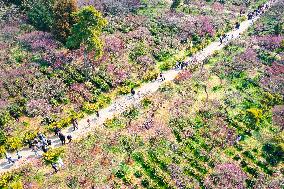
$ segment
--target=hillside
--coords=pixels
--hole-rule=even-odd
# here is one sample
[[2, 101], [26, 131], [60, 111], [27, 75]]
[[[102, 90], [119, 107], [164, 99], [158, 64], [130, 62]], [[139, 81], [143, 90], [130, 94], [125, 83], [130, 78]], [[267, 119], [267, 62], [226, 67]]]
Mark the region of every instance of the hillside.
[[[190, 64], [172, 81], [166, 82], [159, 87], [158, 91], [143, 98], [139, 104], [108, 120], [102, 126], [98, 127], [87, 136], [62, 147], [51, 149], [40, 158], [32, 157], [23, 166], [3, 174], [0, 181], [0, 187], [7, 188], [279, 188], [283, 187], [283, 124], [284, 64], [283, 2], [279, 1], [260, 17], [248, 31], [239, 38], [230, 42], [227, 46], [199, 64]], [[145, 83], [152, 81], [163, 71], [171, 69], [177, 62], [193, 55], [214, 41], [219, 41], [219, 36], [235, 28], [235, 23], [246, 20], [246, 14], [266, 1], [252, 1], [248, 4], [238, 4], [236, 0], [224, 3], [207, 1], [185, 1], [176, 7], [169, 1], [100, 1], [90, 2], [78, 1], [76, 11], [84, 10], [84, 5], [93, 5], [109, 23], [103, 28], [99, 38], [104, 46], [100, 50], [97, 46], [87, 54], [87, 65], [85, 47], [81, 43], [79, 48], [67, 48], [69, 43], [59, 38], [51, 20], [49, 29], [31, 19], [35, 13], [33, 7], [40, 5], [48, 9], [47, 5], [35, 0], [35, 4], [28, 8], [23, 5], [1, 4], [0, 56], [0, 91], [0, 151], [3, 155], [26, 146], [26, 142], [35, 138], [39, 131], [50, 137], [55, 127], [62, 128], [70, 126], [73, 118], [80, 119], [99, 111], [114, 102], [116, 98], [130, 93], [133, 88], [137, 89]], [[53, 173], [50, 163], [57, 161], [59, 153], [65, 165], [58, 173]]]

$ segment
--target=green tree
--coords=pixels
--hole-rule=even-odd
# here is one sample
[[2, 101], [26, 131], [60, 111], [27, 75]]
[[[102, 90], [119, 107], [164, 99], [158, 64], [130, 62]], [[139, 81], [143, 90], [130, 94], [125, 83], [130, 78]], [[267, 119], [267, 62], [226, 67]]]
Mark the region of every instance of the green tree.
[[72, 14], [78, 10], [76, 0], [57, 0], [54, 5], [53, 9], [54, 15], [54, 22], [52, 28], [52, 32], [58, 40], [59, 40], [64, 43], [65, 43], [68, 37], [71, 33], [71, 28], [76, 21]]
[[182, 2], [182, 0], [173, 0], [171, 7], [171, 9], [175, 9], [179, 7]]
[[53, 24], [54, 19], [53, 14], [53, 8], [54, 0], [36, 0], [38, 1], [34, 1], [31, 7], [27, 10], [27, 14], [29, 22], [37, 28], [37, 29], [45, 31], [50, 31], [51, 28]]
[[89, 65], [87, 56], [91, 51], [94, 52], [94, 58], [96, 59], [101, 57], [103, 53], [103, 43], [100, 38], [102, 31], [102, 30], [107, 24], [107, 19], [103, 18], [102, 14], [98, 11], [92, 6], [85, 6], [79, 11], [73, 14], [73, 15], [77, 21], [77, 23], [73, 25], [72, 29], [71, 30], [71, 34], [68, 38], [66, 44], [68, 48], [77, 49], [75, 48], [83, 47], [84, 49], [84, 61], [86, 72], [86, 77], [88, 74], [88, 69]]

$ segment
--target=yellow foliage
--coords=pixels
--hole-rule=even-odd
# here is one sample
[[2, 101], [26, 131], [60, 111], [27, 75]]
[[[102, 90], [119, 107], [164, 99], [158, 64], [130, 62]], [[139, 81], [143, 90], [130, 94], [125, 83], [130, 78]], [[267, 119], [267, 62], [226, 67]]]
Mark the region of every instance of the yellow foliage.
[[259, 121], [260, 118], [261, 120], [262, 114], [262, 110], [260, 109], [255, 108], [251, 108], [246, 111], [248, 112], [257, 120], [255, 121]]
[[20, 148], [21, 146], [22, 148], [22, 140], [20, 138], [16, 137], [9, 137], [7, 140], [6, 144], [8, 148], [8, 149], [12, 150], [16, 150]]
[[59, 157], [64, 153], [64, 149], [62, 148], [53, 148], [55, 149], [50, 149], [50, 150], [43, 154], [43, 158], [45, 162], [45, 163], [49, 164], [57, 162]]
[[1, 145], [0, 148], [0, 157], [6, 153], [6, 151], [5, 147]]
[[150, 70], [148, 71], [144, 74], [142, 79], [144, 80], [142, 81], [148, 82], [146, 81], [151, 81], [155, 79], [156, 79], [159, 74], [158, 70], [154, 69], [155, 70]]

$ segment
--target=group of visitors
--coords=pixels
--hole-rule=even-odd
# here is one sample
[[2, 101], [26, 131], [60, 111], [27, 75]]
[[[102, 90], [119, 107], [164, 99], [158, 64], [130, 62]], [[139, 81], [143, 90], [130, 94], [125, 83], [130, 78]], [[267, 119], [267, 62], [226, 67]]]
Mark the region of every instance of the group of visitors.
[[258, 6], [257, 9], [253, 10], [255, 11], [249, 12], [247, 16], [248, 20], [251, 20], [263, 13], [264, 13], [264, 11], [268, 9], [270, 5], [270, 3], [272, 3], [275, 1], [273, 0], [265, 4]]
[[175, 69], [177, 69], [181, 70], [188, 66], [189, 64], [189, 62], [183, 61], [177, 61], [175, 67]]
[[48, 151], [49, 147], [51, 144], [51, 140], [47, 139], [45, 135], [39, 132], [37, 135], [37, 136], [34, 140], [30, 141], [29, 142], [29, 148], [31, 148], [37, 158], [38, 156], [39, 158], [40, 154], [38, 152], [42, 150], [45, 154]]
[[[60, 128], [56, 127], [54, 128], [55, 136], [56, 134], [59, 138], [63, 146], [64, 144], [65, 146], [66, 138], [67, 138], [69, 144], [72, 140], [72, 136], [71, 135], [67, 135], [67, 137], [62, 133]], [[74, 124], [73, 122], [76, 122], [78, 125], [77, 120], [75, 121], [73, 121], [73, 118], [72, 120], [72, 124]], [[75, 127], [78, 128], [78, 126]]]

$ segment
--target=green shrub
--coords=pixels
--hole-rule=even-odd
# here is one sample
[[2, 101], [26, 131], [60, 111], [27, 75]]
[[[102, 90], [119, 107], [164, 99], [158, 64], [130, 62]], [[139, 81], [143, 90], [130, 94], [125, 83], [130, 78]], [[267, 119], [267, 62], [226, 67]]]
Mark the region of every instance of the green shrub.
[[141, 182], [141, 185], [146, 188], [149, 187], [149, 181], [147, 179], [143, 179]]
[[169, 59], [173, 54], [171, 53], [169, 49], [162, 49], [157, 53], [153, 54], [154, 58], [158, 61], [165, 61]]
[[0, 145], [6, 144], [5, 143], [7, 139], [5, 135], [4, 131], [0, 130]]
[[11, 105], [8, 109], [11, 116], [15, 118], [20, 118], [18, 117], [22, 116], [23, 112], [23, 108], [21, 107], [17, 104], [12, 104], [14, 105]]
[[144, 74], [142, 78], [143, 82], [153, 81], [154, 80], [158, 77], [159, 73], [160, 72], [156, 69], [151, 69], [153, 70], [147, 70], [145, 74]]
[[139, 114], [139, 110], [135, 107], [133, 107], [123, 112], [123, 116], [127, 118], [132, 120], [137, 118]]
[[46, 164], [56, 163], [58, 160], [60, 156], [61, 158], [62, 154], [63, 156], [64, 150], [63, 148], [53, 148], [55, 149], [50, 149], [50, 150], [43, 154], [43, 159]]
[[125, 127], [125, 123], [120, 119], [115, 117], [112, 119], [107, 119], [109, 120], [105, 121], [104, 126], [108, 128], [123, 128]]
[[262, 155], [270, 165], [275, 166], [279, 164], [277, 163], [283, 162], [284, 158], [284, 153], [283, 149], [280, 145], [276, 145], [271, 143], [267, 143], [263, 145], [262, 150]]
[[[0, 157], [3, 157], [6, 152], [6, 149], [4, 145], [0, 145]], [[1, 183], [0, 185], [1, 187]]]
[[165, 71], [171, 69], [174, 65], [175, 64], [174, 61], [166, 61], [162, 62], [159, 66], [159, 68], [161, 71]]
[[183, 0], [173, 0], [172, 4], [171, 5], [171, 9], [175, 9], [180, 6], [180, 5], [182, 1]]
[[118, 93], [121, 95], [129, 94], [131, 90], [131, 87], [127, 86], [120, 86], [122, 87], [118, 87]]
[[141, 171], [136, 171], [134, 174], [136, 178], [141, 178], [142, 176], [142, 175]]
[[136, 61], [137, 58], [141, 56], [146, 55], [148, 52], [147, 47], [144, 45], [146, 44], [140, 43], [138, 44], [137, 44], [131, 52], [130, 51], [129, 57], [132, 61]]
[[37, 29], [45, 31], [50, 31], [50, 30], [53, 25], [54, 20], [52, 7], [53, 5], [53, 0], [36, 0], [30, 10], [28, 10], [27, 14], [29, 22], [37, 28]]
[[11, 118], [9, 113], [6, 111], [0, 111], [0, 127], [2, 127], [6, 124], [8, 123]]
[[12, 59], [13, 59], [15, 63], [22, 63], [24, 59], [25, 59], [27, 54], [20, 48], [16, 47], [11, 49], [10, 50]]
[[57, 39], [62, 42], [65, 43], [68, 37], [71, 33], [71, 27], [75, 24], [75, 20], [73, 16], [72, 17], [72, 13], [77, 11], [77, 5], [76, 0], [57, 0], [54, 5], [53, 9], [54, 15], [54, 22], [51, 29], [53, 34], [54, 34]]
[[152, 102], [149, 98], [144, 98], [141, 102], [142, 106], [145, 108], [146, 108], [153, 103]]

